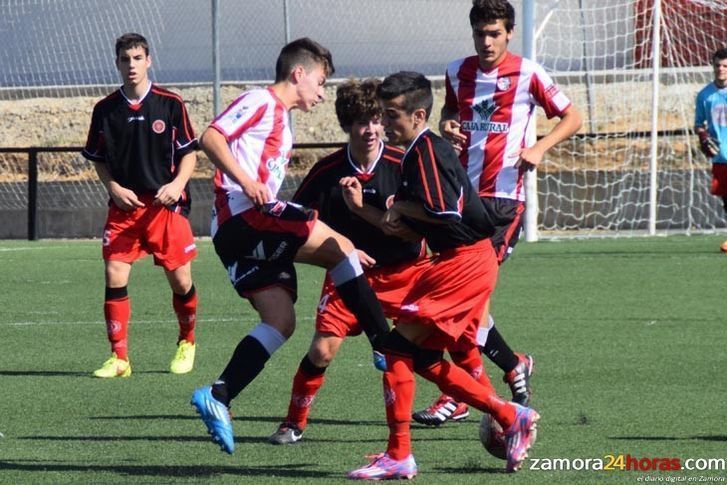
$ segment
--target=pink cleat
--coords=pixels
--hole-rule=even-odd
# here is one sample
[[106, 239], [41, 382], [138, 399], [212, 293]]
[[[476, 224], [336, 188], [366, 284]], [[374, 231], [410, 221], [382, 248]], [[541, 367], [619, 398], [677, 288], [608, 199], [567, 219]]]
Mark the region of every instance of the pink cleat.
[[533, 409], [514, 404], [517, 408], [516, 421], [505, 431], [506, 447], [506, 457], [507, 461], [506, 470], [509, 473], [514, 473], [520, 469], [528, 455], [528, 451], [535, 442], [537, 434], [537, 422], [540, 418], [539, 414]]
[[356, 480], [377, 480], [400, 479], [412, 479], [417, 473], [417, 467], [413, 455], [408, 455], [404, 460], [395, 460], [389, 457], [388, 453], [379, 453], [381, 454], [367, 456], [371, 461], [368, 465], [352, 471], [348, 473], [348, 478]]

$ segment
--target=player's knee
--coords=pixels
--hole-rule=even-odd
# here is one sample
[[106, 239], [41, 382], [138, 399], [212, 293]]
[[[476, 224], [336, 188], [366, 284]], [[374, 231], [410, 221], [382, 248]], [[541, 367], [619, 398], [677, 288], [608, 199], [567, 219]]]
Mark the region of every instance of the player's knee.
[[443, 359], [443, 352], [439, 350], [422, 349], [415, 355], [413, 360], [414, 370], [425, 378], [429, 379], [429, 374], [432, 367]]
[[329, 366], [335, 355], [328, 349], [316, 348], [315, 347], [310, 350], [308, 355], [310, 360], [315, 366], [320, 368]]
[[352, 242], [345, 237], [332, 231], [331, 234], [325, 239], [316, 252], [324, 267], [330, 269], [334, 267], [349, 256], [350, 254], [355, 252], [355, 248]]

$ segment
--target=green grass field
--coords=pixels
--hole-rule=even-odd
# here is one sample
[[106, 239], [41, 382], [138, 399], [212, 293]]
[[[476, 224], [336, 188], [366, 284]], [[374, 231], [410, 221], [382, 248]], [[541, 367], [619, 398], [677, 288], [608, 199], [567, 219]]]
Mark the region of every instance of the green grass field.
[[[347, 471], [363, 464], [365, 454], [384, 450], [387, 436], [379, 373], [371, 367], [369, 346], [362, 337], [348, 340], [327, 373], [327, 380], [314, 405], [311, 422], [300, 444], [276, 448], [265, 441], [286, 411], [292, 376], [309, 344], [322, 271], [299, 267], [298, 331], [268, 364], [264, 372], [233, 404], [237, 452], [229, 457], [212, 444], [188, 402], [192, 389], [216, 378], [239, 340], [257, 323], [249, 305], [235, 295], [209, 241], [202, 241], [193, 272], [200, 295], [197, 368], [186, 376], [166, 373], [177, 335], [165, 276], [146, 259], [135, 266], [130, 287], [133, 309], [130, 344], [133, 373], [130, 379], [100, 380], [89, 377], [109, 354], [102, 319], [103, 275], [99, 241], [0, 241], [0, 434], [0, 483], [343, 483]], [[663, 238], [522, 243], [502, 271], [492, 310], [501, 331], [515, 348], [533, 353], [536, 363], [534, 407], [542, 414], [539, 439], [531, 454], [532, 458], [605, 459], [606, 455], [628, 454], [640, 458], [713, 458], [727, 460], [725, 357], [725, 287], [727, 256], [718, 252], [719, 235]], [[474, 484], [675, 481], [682, 477], [726, 479], [727, 471], [549, 471], [526, 469], [514, 476], [502, 473], [503, 463], [487, 455], [477, 439], [479, 413], [474, 411], [468, 420], [434, 429], [413, 426], [414, 452], [420, 468], [416, 483]], [[425, 407], [439, 393], [429, 384], [418, 380], [416, 408]], [[487, 367], [502, 392], [501, 373], [491, 364]]]

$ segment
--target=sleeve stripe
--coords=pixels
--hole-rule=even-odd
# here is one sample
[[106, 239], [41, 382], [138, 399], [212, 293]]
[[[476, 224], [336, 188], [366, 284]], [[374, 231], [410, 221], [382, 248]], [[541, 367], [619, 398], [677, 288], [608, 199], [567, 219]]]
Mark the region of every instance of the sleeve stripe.
[[325, 172], [339, 165], [341, 160], [335, 160], [327, 164], [318, 167], [314, 166], [296, 191], [296, 194], [305, 190], [308, 185], [318, 177]]
[[427, 147], [432, 167], [432, 169], [436, 185], [438, 198], [440, 205], [441, 210], [443, 213], [446, 209], [444, 203], [444, 199], [440, 182], [440, 179], [435, 161], [436, 159], [433, 148], [431, 138], [426, 137]]
[[228, 135], [222, 127], [217, 124], [217, 120], [213, 121], [210, 127], [213, 127], [222, 133], [225, 137], [228, 142], [239, 137], [241, 134], [251, 126], [256, 123], [262, 118], [266, 111], [268, 106], [265, 104], [260, 106], [256, 112], [244, 123], [239, 127], [232, 133]]
[[433, 203], [427, 181], [426, 172], [423, 165], [422, 155], [418, 147], [416, 147], [416, 151], [418, 156], [417, 161], [419, 166], [421, 181], [422, 179], [423, 186], [427, 199], [427, 201], [430, 207], [433, 207]]

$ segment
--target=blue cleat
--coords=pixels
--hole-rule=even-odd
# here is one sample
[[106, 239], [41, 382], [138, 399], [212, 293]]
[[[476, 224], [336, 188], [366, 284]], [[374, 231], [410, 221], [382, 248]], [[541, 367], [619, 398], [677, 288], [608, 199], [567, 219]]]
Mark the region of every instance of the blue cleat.
[[384, 354], [375, 350], [373, 352], [373, 364], [376, 369], [382, 372], [386, 372], [387, 368], [386, 358]]
[[205, 424], [214, 442], [219, 444], [222, 450], [230, 454], [234, 452], [234, 443], [232, 426], [230, 414], [228, 408], [222, 403], [214, 398], [211, 393], [211, 387], [207, 386], [196, 389], [193, 393], [190, 404], [194, 406]]

